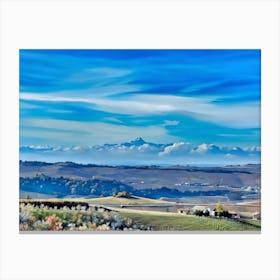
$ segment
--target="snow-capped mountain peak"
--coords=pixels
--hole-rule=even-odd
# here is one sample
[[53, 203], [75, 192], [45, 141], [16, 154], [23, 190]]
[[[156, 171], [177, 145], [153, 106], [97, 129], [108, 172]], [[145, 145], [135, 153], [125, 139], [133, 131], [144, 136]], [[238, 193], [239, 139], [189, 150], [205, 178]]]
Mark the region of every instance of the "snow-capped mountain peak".
[[141, 145], [148, 143], [140, 137], [137, 137], [136, 139], [129, 142], [125, 142], [120, 145], [124, 146], [128, 146], [126, 147], [135, 146], [143, 146]]
[[137, 137], [136, 139], [131, 141], [130, 143], [136, 146], [140, 146], [146, 143], [141, 137]]

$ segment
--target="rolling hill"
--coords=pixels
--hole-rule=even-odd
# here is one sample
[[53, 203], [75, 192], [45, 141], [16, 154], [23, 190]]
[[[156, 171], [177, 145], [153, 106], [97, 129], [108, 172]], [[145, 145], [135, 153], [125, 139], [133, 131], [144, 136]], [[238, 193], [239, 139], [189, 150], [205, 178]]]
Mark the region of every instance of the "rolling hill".
[[260, 188], [260, 165], [253, 165], [217, 167], [166, 166], [102, 166], [90, 164], [85, 165], [69, 162], [48, 163], [42, 162], [24, 162], [20, 161], [20, 188], [21, 194], [26, 193], [34, 193], [36, 198], [39, 194], [50, 195], [53, 197], [88, 197], [109, 196], [120, 191], [126, 191], [136, 196], [141, 196], [151, 198], [156, 198], [167, 197], [171, 198], [201, 196], [226, 196], [230, 199], [240, 199], [242, 195], [258, 195]]

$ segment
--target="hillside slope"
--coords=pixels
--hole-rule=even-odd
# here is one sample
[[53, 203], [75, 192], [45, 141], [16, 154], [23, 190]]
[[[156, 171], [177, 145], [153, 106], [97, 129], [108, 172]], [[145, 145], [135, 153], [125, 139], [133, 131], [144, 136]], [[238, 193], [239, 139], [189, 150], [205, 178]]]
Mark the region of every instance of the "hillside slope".
[[82, 165], [68, 162], [64, 163], [55, 163], [29, 162], [20, 162], [20, 177], [33, 177], [37, 174], [44, 174], [51, 177], [59, 177], [61, 176], [82, 179], [116, 180], [131, 186], [135, 189], [156, 188], [166, 187], [184, 191], [189, 187], [188, 183], [193, 184], [197, 183], [215, 185], [224, 185], [236, 187], [249, 186], [260, 186], [260, 165], [231, 166], [225, 167], [188, 167], [178, 166], [170, 167], [148, 166], [138, 166], [134, 167], [126, 166], [108, 166], [86, 165]]

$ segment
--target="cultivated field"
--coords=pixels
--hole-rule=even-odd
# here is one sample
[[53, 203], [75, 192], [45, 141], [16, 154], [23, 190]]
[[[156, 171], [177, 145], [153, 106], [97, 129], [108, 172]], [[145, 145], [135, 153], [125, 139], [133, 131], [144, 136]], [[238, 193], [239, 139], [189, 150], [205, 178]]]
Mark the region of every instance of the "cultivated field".
[[151, 226], [154, 230], [165, 231], [260, 231], [260, 223], [256, 221], [255, 225], [253, 225], [236, 221], [223, 219], [204, 217], [198, 217], [190, 215], [184, 216], [174, 213], [170, 213], [148, 212], [141, 212], [133, 211], [135, 212], [125, 210], [127, 211], [121, 211], [120, 215], [125, 218], [130, 218], [136, 223], [147, 225]]
[[[159, 200], [149, 199], [138, 197], [125, 198], [111, 197], [103, 197], [105, 198], [87, 199], [20, 199], [20, 231], [44, 231], [48, 230], [57, 231], [119, 231], [134, 230], [141, 231], [145, 230], [160, 231], [260, 231], [261, 228], [260, 221], [241, 219], [231, 219], [212, 217], [200, 217], [192, 215], [184, 215], [173, 212], [166, 212], [158, 209], [165, 209], [163, 202], [168, 206], [168, 202]], [[140, 207], [148, 205], [150, 211], [145, 211]], [[176, 203], [169, 203], [176, 208]]]
[[93, 199], [85, 199], [90, 203], [96, 204], [100, 204], [121, 205], [137, 205], [162, 204], [172, 205], [173, 203], [171, 202], [153, 199], [146, 198], [134, 196], [129, 197], [131, 198], [127, 198], [108, 196], [110, 197], [105, 197]]

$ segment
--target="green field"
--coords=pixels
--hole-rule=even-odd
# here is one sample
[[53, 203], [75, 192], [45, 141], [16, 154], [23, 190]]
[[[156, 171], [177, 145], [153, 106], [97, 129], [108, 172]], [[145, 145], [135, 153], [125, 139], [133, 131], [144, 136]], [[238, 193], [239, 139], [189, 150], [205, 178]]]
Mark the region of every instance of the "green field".
[[240, 223], [236, 221], [221, 219], [203, 217], [189, 216], [184, 216], [176, 214], [172, 214], [152, 213], [136, 212], [128, 211], [130, 212], [121, 211], [120, 215], [125, 218], [130, 218], [136, 223], [142, 224], [144, 225], [153, 227], [154, 230], [163, 231], [260, 231], [260, 227], [253, 225]]
[[256, 220], [246, 219], [247, 220], [243, 219], [241, 219], [239, 220], [245, 224], [252, 225], [258, 228], [261, 228], [261, 222], [260, 220]]

